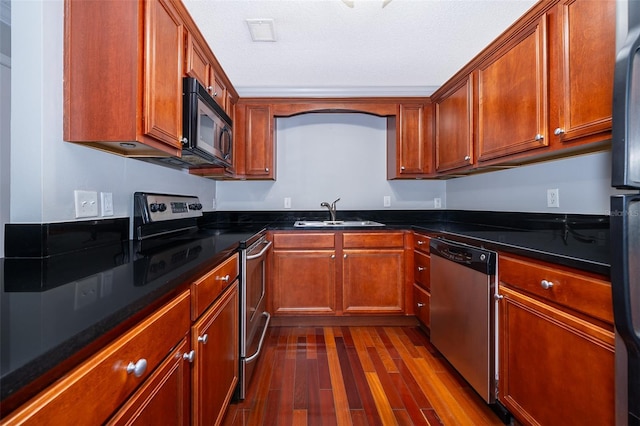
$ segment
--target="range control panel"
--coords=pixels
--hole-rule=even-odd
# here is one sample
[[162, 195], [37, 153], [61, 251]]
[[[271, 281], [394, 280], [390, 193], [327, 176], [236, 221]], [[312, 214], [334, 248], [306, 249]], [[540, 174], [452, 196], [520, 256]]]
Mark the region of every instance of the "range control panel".
[[136, 217], [139, 214], [143, 221], [143, 223], [147, 223], [178, 219], [191, 218], [202, 216], [202, 205], [197, 196], [189, 196], [164, 194], [142, 193], [137, 192], [134, 194], [135, 212]]

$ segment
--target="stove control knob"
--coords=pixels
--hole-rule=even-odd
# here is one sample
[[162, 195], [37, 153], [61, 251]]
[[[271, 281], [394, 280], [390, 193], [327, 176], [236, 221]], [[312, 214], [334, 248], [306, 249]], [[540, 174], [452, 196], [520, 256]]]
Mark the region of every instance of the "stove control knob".
[[201, 210], [202, 208], [202, 204], [200, 203], [191, 203], [193, 204], [189, 204], [189, 209], [192, 210]]
[[159, 203], [158, 208], [159, 211], [162, 212], [166, 211], [167, 207], [165, 203]]
[[151, 203], [149, 206], [151, 212], [157, 212], [159, 209], [159, 204], [157, 203]]

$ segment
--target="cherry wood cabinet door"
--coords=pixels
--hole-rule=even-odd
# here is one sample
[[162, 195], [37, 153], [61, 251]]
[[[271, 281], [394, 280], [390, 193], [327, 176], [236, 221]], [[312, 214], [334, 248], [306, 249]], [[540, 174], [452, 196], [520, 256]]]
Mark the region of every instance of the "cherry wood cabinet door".
[[167, 0], [146, 1], [144, 84], [144, 133], [173, 146], [180, 147], [182, 135], [182, 80], [183, 72], [182, 59], [184, 32], [184, 28], [179, 16], [171, 2]]
[[272, 296], [273, 310], [275, 314], [301, 314], [336, 315], [336, 259], [334, 250], [273, 250], [274, 270], [272, 281]]
[[432, 145], [427, 143], [427, 132], [430, 127], [427, 122], [428, 118], [425, 114], [432, 111], [431, 104], [427, 107], [421, 103], [415, 104], [399, 104], [398, 130], [397, 151], [393, 157], [388, 160], [394, 161], [394, 165], [397, 170], [396, 177], [413, 177], [426, 175], [431, 172], [431, 151]]
[[614, 335], [612, 331], [603, 328], [518, 292], [505, 287], [499, 291], [504, 296], [500, 303], [500, 400], [522, 424], [541, 425], [614, 425]]
[[473, 75], [469, 76], [456, 85], [440, 99], [435, 104], [435, 119], [436, 127], [435, 142], [436, 172], [442, 172], [471, 165], [473, 160]]
[[612, 0], [591, 1], [573, 0], [562, 0], [551, 16], [555, 19], [554, 34], [551, 43], [552, 48], [550, 60], [555, 78], [551, 81], [551, 90], [552, 96], [550, 122], [550, 136], [564, 143], [573, 142], [592, 136], [584, 142], [590, 142], [594, 135], [598, 140], [606, 139], [606, 135], [611, 128], [613, 78], [616, 50], [615, 22], [616, 16], [616, 2]]
[[245, 116], [245, 167], [244, 174], [248, 177], [268, 179], [274, 179], [275, 177], [273, 168], [274, 164], [274, 139], [273, 118], [270, 105], [246, 105]]
[[192, 406], [192, 419], [194, 425], [217, 425], [221, 423], [238, 381], [239, 363], [239, 310], [238, 281], [235, 281], [200, 318], [192, 327], [191, 340], [191, 346], [195, 351], [195, 355], [193, 367]]
[[478, 74], [478, 161], [480, 162], [549, 145], [545, 133], [547, 128], [548, 102], [547, 89], [548, 84], [547, 47], [547, 32], [546, 15], [543, 15], [537, 22], [519, 33], [517, 43], [506, 50], [500, 51], [479, 67]]
[[155, 425], [166, 424], [186, 426], [190, 424], [190, 364], [183, 356], [190, 351], [186, 336], [175, 349], [142, 386], [113, 417], [106, 425]]
[[343, 312], [350, 314], [358, 313], [374, 314], [387, 313], [400, 314], [404, 313], [404, 302], [405, 298], [404, 289], [404, 249], [345, 249], [343, 259]]
[[186, 53], [184, 74], [197, 79], [208, 91], [211, 84], [211, 65], [204, 50], [191, 33], [187, 33], [186, 42]]

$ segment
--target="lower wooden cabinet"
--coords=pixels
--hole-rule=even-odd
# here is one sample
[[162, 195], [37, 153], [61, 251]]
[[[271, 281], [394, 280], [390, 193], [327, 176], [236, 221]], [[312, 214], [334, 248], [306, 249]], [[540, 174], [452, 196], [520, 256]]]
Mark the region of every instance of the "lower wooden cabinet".
[[[499, 399], [512, 413], [520, 423], [530, 425], [614, 425], [614, 336], [612, 323], [583, 313], [587, 312], [609, 319], [612, 307], [609, 293], [598, 296], [601, 287], [606, 285], [603, 280], [569, 271], [556, 271], [552, 268], [521, 260], [506, 258], [500, 261], [500, 325], [499, 338], [500, 354]], [[580, 291], [583, 296], [574, 299], [563, 297]], [[591, 301], [599, 300], [598, 309], [593, 309]], [[587, 294], [594, 296], [590, 301]]]
[[416, 316], [421, 323], [428, 328], [430, 328], [430, 293], [419, 285], [415, 283], [413, 287], [414, 307], [414, 311]]
[[236, 280], [192, 326], [191, 345], [194, 350], [193, 379], [193, 425], [218, 425], [222, 423], [227, 406], [230, 401], [238, 381], [239, 359], [239, 308], [238, 283]]
[[190, 424], [190, 366], [184, 355], [189, 353], [189, 343], [186, 336], [182, 341], [142, 386], [109, 421], [106, 425], [158, 425], [163, 424], [181, 426], [186, 426]]

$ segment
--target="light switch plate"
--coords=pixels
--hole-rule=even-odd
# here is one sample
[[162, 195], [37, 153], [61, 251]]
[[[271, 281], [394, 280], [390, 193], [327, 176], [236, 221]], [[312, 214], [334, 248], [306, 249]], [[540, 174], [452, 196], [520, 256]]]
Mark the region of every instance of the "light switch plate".
[[97, 191], [74, 190], [75, 212], [76, 218], [91, 217], [98, 216], [98, 212]]

